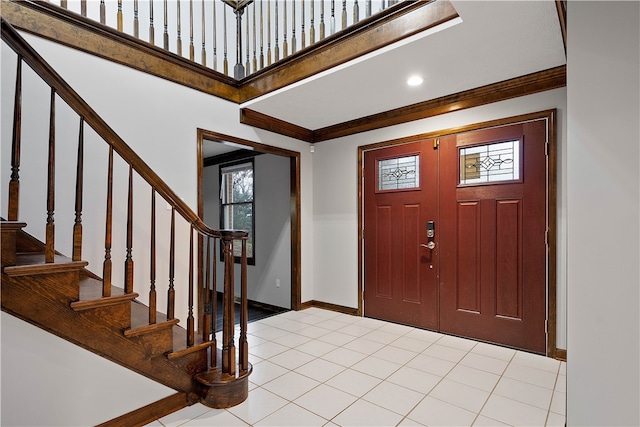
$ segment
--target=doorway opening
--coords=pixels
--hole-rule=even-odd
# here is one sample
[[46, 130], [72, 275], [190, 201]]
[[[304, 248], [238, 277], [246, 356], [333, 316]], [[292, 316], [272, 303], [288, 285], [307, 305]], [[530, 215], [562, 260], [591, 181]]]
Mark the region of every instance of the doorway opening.
[[[300, 310], [301, 294], [300, 189], [300, 153], [198, 128], [197, 139], [197, 179], [198, 215], [213, 228], [221, 228], [220, 188], [225, 186], [220, 170], [232, 171], [239, 168], [232, 165], [255, 165], [255, 211], [249, 214], [255, 227], [254, 246], [254, 264], [249, 266], [249, 299], [251, 304], [275, 310], [279, 308]], [[198, 241], [199, 259], [204, 259], [204, 242]], [[204, 291], [204, 277], [198, 277], [199, 289]]]

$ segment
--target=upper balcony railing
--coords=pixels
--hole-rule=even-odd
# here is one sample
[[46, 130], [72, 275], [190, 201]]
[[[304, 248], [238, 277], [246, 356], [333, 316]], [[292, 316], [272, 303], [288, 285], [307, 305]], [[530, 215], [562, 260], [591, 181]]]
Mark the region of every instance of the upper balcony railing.
[[49, 2], [96, 21], [236, 79], [240, 80], [315, 44], [334, 34], [345, 30], [364, 19], [380, 13], [401, 0], [201, 0], [50, 0]]

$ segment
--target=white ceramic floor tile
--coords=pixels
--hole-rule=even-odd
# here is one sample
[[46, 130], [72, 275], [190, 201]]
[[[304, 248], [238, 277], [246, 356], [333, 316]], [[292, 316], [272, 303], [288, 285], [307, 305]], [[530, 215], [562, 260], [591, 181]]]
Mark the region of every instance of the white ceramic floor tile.
[[478, 416], [474, 422], [473, 426], [476, 427], [493, 427], [508, 426], [508, 425], [481, 415], [478, 415]]
[[358, 397], [362, 396], [372, 389], [382, 381], [380, 379], [360, 372], [348, 369], [327, 381], [326, 384], [342, 391]]
[[251, 391], [247, 399], [240, 404], [230, 408], [227, 410], [247, 423], [252, 425], [289, 403], [284, 399], [260, 387]]
[[304, 310], [298, 313], [307, 313], [315, 315], [320, 317], [327, 318], [331, 318], [336, 317], [342, 315], [342, 313], [337, 312], [323, 309], [315, 307], [311, 307], [311, 308]]
[[478, 343], [475, 341], [459, 337], [447, 335], [445, 335], [437, 341], [437, 344], [446, 346], [454, 348], [465, 351], [469, 351]]
[[319, 385], [321, 383], [319, 382], [295, 372], [291, 371], [265, 384], [261, 387], [285, 399], [292, 401]]
[[419, 329], [414, 329], [406, 334], [406, 337], [418, 339], [427, 342], [434, 343], [445, 335], [440, 333], [431, 331]]
[[226, 410], [212, 410], [181, 425], [183, 426], [192, 427], [198, 426], [202, 427], [219, 426], [248, 426], [250, 425]]
[[423, 351], [432, 344], [432, 343], [417, 339], [406, 336], [403, 336], [389, 344], [391, 346], [414, 352], [419, 353]]
[[267, 325], [254, 334], [261, 338], [267, 340], [272, 340], [290, 333], [289, 331], [271, 326]]
[[290, 349], [286, 351], [269, 358], [269, 361], [276, 364], [288, 369], [293, 370], [309, 362], [315, 358], [315, 356], [299, 351], [295, 349]]
[[467, 353], [466, 351], [440, 345], [435, 343], [422, 352], [422, 354], [427, 355], [441, 359], [456, 363], [460, 361]]
[[561, 362], [560, 364], [559, 373], [561, 375], [565, 375], [566, 377], [567, 373], [566, 369], [567, 365], [566, 362]]
[[358, 338], [348, 343], [343, 346], [345, 348], [365, 354], [370, 355], [375, 352], [383, 348], [386, 345], [384, 344], [364, 338]]
[[336, 331], [341, 329], [347, 326], [347, 324], [333, 319], [326, 319], [314, 325], [325, 329], [327, 329], [331, 331]]
[[426, 372], [443, 377], [455, 366], [455, 363], [441, 359], [426, 355], [424, 353], [417, 356], [406, 364], [406, 366], [410, 367]]
[[511, 399], [547, 410], [551, 402], [553, 391], [547, 388], [538, 386], [509, 378], [504, 376], [499, 382], [494, 391], [494, 394], [500, 395]]
[[250, 376], [250, 381], [254, 383], [259, 386], [280, 376], [288, 372], [289, 370], [282, 367], [271, 362], [267, 360], [263, 361], [253, 365], [253, 370]]
[[278, 354], [284, 352], [290, 348], [270, 341], [268, 341], [255, 347], [249, 349], [250, 353], [254, 355], [263, 359], [267, 359]]
[[549, 412], [546, 424], [547, 427], [565, 427], [566, 425], [566, 417], [563, 415], [558, 414], [553, 412]]
[[212, 410], [210, 408], [198, 403], [194, 405], [186, 407], [180, 410], [159, 419], [162, 424], [167, 427], [179, 426], [190, 420], [202, 415]]
[[362, 400], [359, 400], [347, 408], [333, 419], [334, 423], [341, 426], [381, 426], [394, 426], [402, 420], [402, 416], [373, 404]]
[[349, 325], [342, 329], [341, 330], [340, 332], [351, 335], [355, 337], [361, 337], [372, 331], [374, 329], [367, 327], [363, 326], [357, 323], [354, 323]]
[[372, 354], [372, 356], [392, 362], [402, 365], [407, 363], [418, 355], [418, 353], [412, 351], [401, 349], [396, 347], [390, 346], [386, 346]]
[[291, 348], [295, 348], [299, 346], [312, 340], [311, 338], [301, 335], [294, 333], [289, 333], [285, 335], [272, 340], [275, 343]]
[[314, 356], [318, 357], [335, 350], [338, 346], [314, 339], [306, 343], [300, 345], [296, 347], [297, 350]]
[[382, 320], [364, 317], [363, 317], [359, 320], [358, 324], [367, 327], [371, 329], [377, 329], [389, 324], [391, 322], [382, 321]]
[[383, 344], [388, 344], [398, 339], [401, 335], [397, 333], [393, 332], [386, 332], [378, 329], [371, 332], [363, 336], [363, 338]]
[[464, 409], [429, 396], [422, 400], [407, 416], [408, 418], [421, 424], [421, 425], [433, 427], [438, 426], [470, 426], [476, 417], [476, 413]]
[[410, 389], [424, 394], [428, 394], [442, 379], [442, 377], [418, 370], [407, 366], [403, 366], [385, 380], [386, 381], [409, 388]]
[[436, 398], [451, 404], [476, 413], [480, 411], [490, 394], [489, 392], [482, 390], [446, 379], [443, 379], [428, 395]]
[[346, 367], [349, 367], [363, 359], [368, 356], [362, 353], [351, 350], [343, 348], [338, 348], [322, 356], [323, 359], [333, 362]]
[[547, 416], [547, 411], [541, 409], [536, 407], [497, 395], [493, 394], [488, 400], [480, 414], [514, 426], [544, 426]]
[[402, 336], [412, 331], [415, 328], [408, 326], [399, 324], [391, 323], [387, 323], [385, 324], [378, 329], [381, 331], [386, 332], [393, 333], [397, 335]]
[[446, 378], [453, 381], [471, 386], [488, 392], [492, 391], [499, 380], [500, 376], [492, 373], [459, 364], [458, 364], [447, 374]]
[[503, 360], [471, 352], [470, 352], [459, 362], [460, 364], [493, 373], [494, 374], [501, 375], [507, 367], [508, 362]]
[[385, 360], [370, 356], [351, 366], [351, 369], [382, 379], [385, 379], [399, 369], [402, 365]]
[[526, 366], [533, 368], [547, 371], [552, 373], [557, 374], [560, 366], [560, 361], [547, 357], [540, 355], [525, 352], [521, 351], [517, 351], [511, 362], [512, 364], [516, 364]]
[[317, 340], [323, 342], [331, 344], [337, 346], [342, 346], [352, 341], [357, 338], [355, 336], [336, 331], [334, 331], [329, 333], [318, 338]]
[[354, 396], [324, 384], [322, 384], [295, 400], [294, 403], [326, 419], [331, 419], [341, 412], [358, 399]]
[[383, 381], [362, 397], [362, 399], [399, 414], [406, 414], [412, 410], [426, 395], [386, 381]]
[[553, 388], [557, 391], [561, 392], [566, 393], [566, 376], [564, 375], [558, 375], [556, 382], [555, 388]]
[[299, 367], [294, 371], [320, 382], [324, 382], [337, 375], [346, 369], [345, 367], [323, 359], [317, 358], [304, 365]]
[[306, 410], [295, 404], [290, 403], [255, 424], [255, 426], [272, 426], [276, 427], [283, 426], [293, 426], [298, 427], [303, 426], [308, 427], [323, 426], [327, 424], [327, 420], [311, 412]]
[[507, 361], [510, 361], [516, 353], [516, 350], [511, 349], [491, 344], [485, 343], [480, 342], [470, 350], [471, 352]]
[[543, 387], [551, 389], [555, 388], [556, 378], [556, 374], [547, 371], [516, 364], [510, 364], [505, 371], [503, 375], [506, 377], [518, 380]]
[[319, 316], [309, 312], [303, 312], [303, 314], [306, 314], [297, 319], [300, 322], [310, 325], [316, 326], [317, 324], [327, 320], [326, 318]]
[[567, 394], [555, 391], [553, 394], [550, 410], [555, 413], [563, 415], [567, 414], [566, 413], [566, 395]]
[[308, 326], [297, 331], [297, 333], [308, 337], [316, 339], [330, 332], [329, 330], [317, 327], [318, 326], [309, 325]]

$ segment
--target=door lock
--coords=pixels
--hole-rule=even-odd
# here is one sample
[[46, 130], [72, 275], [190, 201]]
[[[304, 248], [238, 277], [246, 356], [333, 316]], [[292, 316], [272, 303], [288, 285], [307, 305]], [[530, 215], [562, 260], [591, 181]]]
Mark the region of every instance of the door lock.
[[426, 244], [420, 244], [420, 246], [428, 249], [433, 250], [435, 247], [435, 243], [432, 241], [430, 241]]

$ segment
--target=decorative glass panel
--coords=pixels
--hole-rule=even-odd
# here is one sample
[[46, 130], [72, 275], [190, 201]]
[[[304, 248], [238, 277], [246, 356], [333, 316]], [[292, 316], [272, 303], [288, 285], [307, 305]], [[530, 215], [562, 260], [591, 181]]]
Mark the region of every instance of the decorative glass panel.
[[520, 160], [519, 156], [520, 144], [518, 140], [512, 141], [460, 148], [459, 154], [460, 158], [460, 184], [470, 184], [517, 180], [520, 180]]
[[411, 156], [388, 159], [378, 161], [378, 191], [418, 188], [420, 184], [419, 181], [419, 155], [413, 155]]

